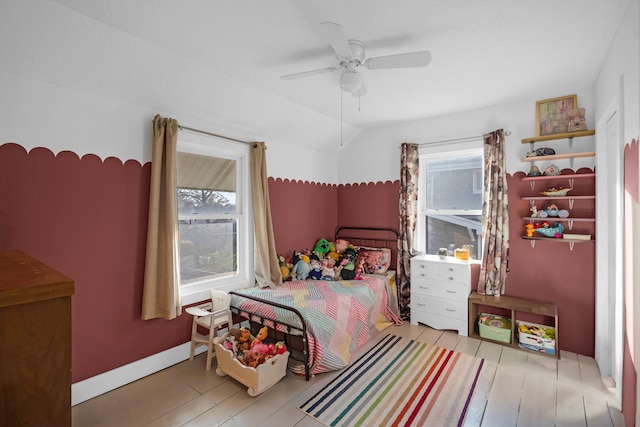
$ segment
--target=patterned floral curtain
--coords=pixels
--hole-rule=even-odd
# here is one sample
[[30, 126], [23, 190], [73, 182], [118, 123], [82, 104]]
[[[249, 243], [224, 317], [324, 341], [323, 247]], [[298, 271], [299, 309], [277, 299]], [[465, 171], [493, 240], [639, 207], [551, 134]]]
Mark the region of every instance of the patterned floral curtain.
[[505, 292], [505, 283], [508, 271], [509, 235], [509, 225], [505, 149], [504, 131], [501, 129], [484, 135], [484, 187], [482, 221], [482, 231], [483, 247], [482, 262], [477, 293], [498, 296]]
[[410, 260], [412, 256], [415, 228], [417, 220], [418, 203], [419, 162], [417, 145], [404, 143], [401, 147], [401, 158], [399, 210], [399, 232], [397, 270], [397, 285], [400, 314], [403, 319], [409, 319], [410, 315]]

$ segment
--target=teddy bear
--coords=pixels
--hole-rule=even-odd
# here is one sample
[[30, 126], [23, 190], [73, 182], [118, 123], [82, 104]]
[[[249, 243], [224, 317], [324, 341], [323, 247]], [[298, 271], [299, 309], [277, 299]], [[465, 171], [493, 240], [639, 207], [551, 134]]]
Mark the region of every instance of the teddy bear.
[[229, 331], [229, 337], [233, 338], [235, 342], [236, 346], [236, 351], [239, 353], [243, 353], [250, 348], [251, 343], [254, 338], [246, 327], [240, 328], [231, 328]]

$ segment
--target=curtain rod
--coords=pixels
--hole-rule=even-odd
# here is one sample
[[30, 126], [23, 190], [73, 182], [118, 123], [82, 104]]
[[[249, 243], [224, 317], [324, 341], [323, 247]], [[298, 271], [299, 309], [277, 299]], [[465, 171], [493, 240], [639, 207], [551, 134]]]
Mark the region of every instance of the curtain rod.
[[251, 142], [249, 142], [217, 134], [193, 128], [188, 127], [178, 124], [178, 128], [181, 130], [185, 130], [194, 132], [224, 139], [232, 141], [249, 145], [251, 145]]
[[[453, 142], [462, 142], [480, 139], [484, 139], [484, 135], [480, 135], [476, 136], [471, 136], [467, 137], [450, 139], [446, 140], [440, 140], [427, 142], [418, 144], [418, 146], [436, 145], [448, 143]], [[504, 131], [505, 136], [509, 136], [512, 132], [508, 130]]]

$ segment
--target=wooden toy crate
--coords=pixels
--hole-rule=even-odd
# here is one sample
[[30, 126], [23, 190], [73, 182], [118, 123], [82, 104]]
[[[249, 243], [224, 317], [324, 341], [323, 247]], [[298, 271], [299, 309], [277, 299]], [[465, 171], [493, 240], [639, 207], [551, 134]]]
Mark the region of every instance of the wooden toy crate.
[[248, 387], [247, 393], [251, 396], [257, 396], [277, 383], [286, 374], [289, 352], [274, 356], [255, 368], [250, 367], [243, 364], [237, 359], [232, 351], [223, 347], [223, 344], [228, 334], [214, 339], [217, 363], [216, 375], [223, 376], [228, 375]]

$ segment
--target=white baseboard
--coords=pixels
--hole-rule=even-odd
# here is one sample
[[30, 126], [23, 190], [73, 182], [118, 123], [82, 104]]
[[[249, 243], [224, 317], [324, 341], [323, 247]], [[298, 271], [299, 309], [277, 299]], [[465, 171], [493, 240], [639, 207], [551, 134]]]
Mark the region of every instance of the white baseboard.
[[[188, 359], [190, 350], [190, 341], [183, 344], [112, 370], [78, 382], [73, 384], [71, 388], [71, 402], [72, 406], [80, 403], [159, 371], [173, 365]], [[206, 347], [196, 348], [195, 355], [206, 351]]]

